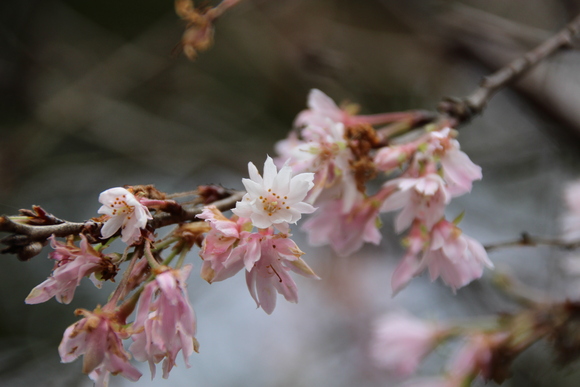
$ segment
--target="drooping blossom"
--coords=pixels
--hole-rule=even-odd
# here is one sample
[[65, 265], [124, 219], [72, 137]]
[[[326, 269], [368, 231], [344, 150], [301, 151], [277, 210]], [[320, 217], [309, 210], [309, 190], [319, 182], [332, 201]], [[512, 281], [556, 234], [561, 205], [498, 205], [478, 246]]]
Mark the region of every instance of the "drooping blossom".
[[58, 349], [62, 363], [70, 363], [83, 354], [83, 372], [89, 375], [97, 387], [103, 387], [107, 385], [110, 374], [120, 374], [130, 380], [137, 381], [142, 375], [130, 362], [130, 354], [123, 348], [122, 339], [129, 337], [124, 327], [125, 322], [120, 320], [116, 314], [98, 308], [92, 312], [82, 309], [77, 309], [76, 314], [80, 314], [85, 317], [67, 328]]
[[206, 206], [201, 213], [197, 217], [205, 220], [211, 224], [211, 229], [205, 236], [200, 253], [199, 253], [203, 260], [201, 271], [201, 277], [210, 283], [223, 280], [229, 278], [234, 275], [242, 269], [244, 265], [242, 260], [234, 259], [230, 259], [233, 250], [238, 247], [241, 236], [243, 231], [251, 231], [253, 227], [250, 220], [246, 218], [240, 218], [235, 215], [230, 219], [226, 218], [215, 206]]
[[313, 246], [330, 245], [336, 253], [342, 256], [347, 256], [359, 250], [365, 242], [372, 243], [376, 245], [380, 243], [382, 236], [379, 230], [380, 222], [378, 216], [384, 194], [380, 193], [371, 197], [364, 198], [361, 194], [357, 195], [357, 199], [348, 214], [342, 212], [343, 204], [341, 199], [325, 202], [319, 207], [314, 215], [304, 223], [302, 228], [308, 232], [309, 241]]
[[51, 247], [55, 250], [49, 254], [49, 258], [54, 259], [56, 262], [51, 276], [32, 290], [25, 301], [28, 304], [36, 304], [44, 302], [53, 297], [60, 303], [69, 304], [73, 298], [76, 289], [83, 277], [89, 277], [95, 286], [100, 288], [102, 279], [112, 278], [116, 272], [116, 268], [109, 258], [94, 250], [87, 240], [84, 234], [80, 234], [81, 241], [80, 248], [75, 246], [72, 242], [67, 244], [63, 244], [55, 239], [54, 235], [50, 237]]
[[405, 287], [412, 279], [423, 271], [422, 262], [422, 252], [428, 248], [429, 238], [429, 234], [421, 223], [420, 221], [415, 221], [410, 230], [408, 235], [403, 240], [403, 244], [408, 248], [404, 256], [399, 263], [393, 273], [391, 280], [392, 295], [394, 296]]
[[[423, 233], [416, 236], [423, 246], [422, 251], [417, 253], [421, 255], [420, 262], [413, 261], [416, 256], [412, 254], [407, 255], [400, 263], [393, 276], [393, 282], [397, 281], [396, 291], [404, 287], [411, 278], [422, 273], [425, 269], [429, 270], [431, 280], [433, 281], [439, 277], [455, 291], [482, 276], [484, 267], [493, 268], [493, 264], [489, 259], [485, 250], [478, 241], [463, 234], [461, 230], [451, 222], [444, 219], [435, 225], [428, 236]], [[401, 276], [404, 272], [404, 278], [395, 278]], [[415, 272], [411, 270], [416, 267]], [[405, 267], [404, 271], [401, 267]]]
[[245, 267], [248, 288], [257, 305], [269, 314], [274, 310], [276, 302], [276, 294], [280, 292], [289, 302], [297, 302], [297, 291], [295, 283], [287, 271], [292, 271], [309, 278], [318, 278], [311, 269], [301, 258], [303, 253], [287, 233], [276, 233], [273, 227], [262, 229], [252, 233], [252, 227], [247, 218], [239, 218], [235, 216], [229, 221], [217, 208], [209, 206], [199, 216], [211, 224], [212, 229], [207, 235], [204, 241], [200, 255], [204, 261], [202, 269], [202, 277], [210, 283], [227, 279]]
[[286, 231], [288, 223], [296, 223], [301, 217], [303, 213], [311, 213], [316, 209], [311, 205], [302, 201], [313, 186], [314, 175], [310, 173], [303, 173], [292, 176], [292, 169], [285, 165], [278, 171], [272, 159], [268, 157], [264, 165], [264, 177], [260, 175], [254, 164], [250, 162], [248, 166], [250, 178], [242, 180], [247, 192], [232, 211], [241, 218], [250, 218], [254, 226], [260, 228], [267, 228], [273, 225]]
[[[294, 303], [298, 302], [297, 286], [288, 271], [292, 271], [305, 277], [315, 279], [320, 279], [300, 257], [304, 254], [295, 243], [285, 234], [273, 234], [271, 228], [268, 233], [262, 232], [264, 235], [260, 242], [260, 248], [257, 259], [249, 253], [243, 257], [246, 264], [246, 282], [251, 295], [256, 302], [257, 306], [262, 308], [268, 314], [272, 313], [276, 305], [277, 293], [283, 295], [287, 301]], [[248, 263], [253, 261], [253, 265], [249, 267]]]
[[423, 359], [428, 354], [445, 338], [446, 334], [444, 329], [411, 316], [404, 313], [394, 313], [381, 318], [376, 324], [370, 350], [371, 357], [377, 366], [383, 368], [400, 376], [408, 376], [414, 373]]
[[471, 191], [472, 187], [473, 181], [482, 179], [481, 167], [473, 163], [469, 157], [464, 152], [460, 150], [460, 144], [454, 137], [455, 131], [449, 128], [444, 128], [438, 131], [431, 132], [432, 141], [437, 143], [435, 153], [439, 158], [443, 173], [443, 178], [447, 184], [449, 192], [455, 197], [460, 196]]
[[563, 215], [561, 221], [564, 240], [572, 242], [580, 239], [580, 180], [566, 185], [564, 192], [564, 201], [566, 206], [566, 210]]
[[460, 144], [455, 138], [457, 131], [447, 127], [436, 131], [428, 132], [412, 142], [380, 148], [374, 158], [375, 164], [380, 171], [391, 172], [413, 159], [416, 163], [410, 164], [403, 177], [416, 177], [421, 174], [419, 169], [428, 169], [439, 174], [445, 183], [446, 189], [453, 198], [471, 192], [473, 181], [482, 179], [481, 167], [475, 165], [465, 153], [460, 150]]
[[195, 338], [196, 328], [196, 318], [188, 299], [186, 287], [186, 280], [193, 266], [187, 265], [179, 270], [164, 268], [164, 271], [156, 275], [154, 280], [147, 284], [140, 297], [135, 321], [132, 327], [134, 333], [131, 337], [134, 341], [130, 348], [130, 350], [138, 361], [149, 361], [151, 373], [153, 379], [156, 369], [155, 365], [163, 359], [163, 378], [168, 378], [170, 370], [174, 367], [177, 355], [181, 350], [186, 367], [190, 367], [188, 360], [189, 356], [199, 347]]
[[126, 243], [130, 244], [135, 242], [141, 237], [141, 230], [145, 228], [148, 220], [153, 219], [147, 207], [140, 203], [134, 195], [126, 189], [121, 187], [115, 187], [102, 192], [99, 197], [99, 202], [103, 204], [98, 211], [99, 214], [104, 214], [109, 216], [101, 230], [101, 234], [103, 238], [108, 238], [114, 235], [121, 228], [121, 239]]
[[430, 274], [431, 280], [435, 280], [439, 275], [445, 283], [455, 290], [468, 284], [472, 281], [479, 278], [483, 275], [483, 267], [494, 268], [493, 264], [489, 259], [485, 250], [481, 244], [476, 240], [462, 233], [460, 229], [451, 222], [443, 220], [432, 229], [430, 246], [423, 259], [423, 265], [428, 267]]
[[414, 219], [418, 219], [422, 221], [428, 229], [429, 229], [443, 217], [446, 205], [450, 202], [451, 198], [444, 181], [437, 173], [431, 173], [424, 176], [416, 178], [400, 178], [394, 179], [386, 183], [384, 187], [396, 187], [398, 190], [392, 194], [385, 200], [381, 210], [384, 211], [392, 211], [402, 209], [395, 221], [395, 228], [396, 232], [400, 233], [411, 225]]
[[302, 129], [301, 133], [303, 140], [298, 140], [293, 133], [288, 139], [277, 142], [276, 149], [279, 155], [278, 161], [287, 163], [292, 169], [294, 173], [309, 172], [314, 173], [314, 185], [307, 197], [308, 203], [319, 203], [329, 199], [341, 198], [343, 203], [342, 212], [347, 212], [351, 210], [358, 192], [356, 182], [351, 167], [354, 157], [345, 138], [345, 125], [327, 119], [324, 126], [317, 126], [311, 125]]

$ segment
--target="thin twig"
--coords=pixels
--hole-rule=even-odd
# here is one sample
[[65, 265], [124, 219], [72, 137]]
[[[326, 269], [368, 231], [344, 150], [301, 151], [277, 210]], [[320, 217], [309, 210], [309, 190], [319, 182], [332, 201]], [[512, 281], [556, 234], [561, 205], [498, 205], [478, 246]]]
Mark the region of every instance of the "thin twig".
[[[83, 233], [91, 236], [96, 240], [100, 240], [100, 233], [103, 223], [91, 220], [81, 223], [64, 221], [64, 223], [51, 225], [35, 225], [19, 223], [13, 221], [7, 216], [0, 216], [0, 232], [7, 232], [12, 234], [0, 239], [0, 243], [8, 246], [0, 251], [0, 253], [6, 253], [17, 254], [20, 259], [26, 260], [39, 253], [43, 245], [47, 244], [47, 239], [52, 235], [59, 237], [65, 237], [69, 235], [76, 235]], [[148, 223], [148, 227], [155, 229], [178, 223], [197, 221], [202, 221], [195, 217], [203, 211], [203, 205], [199, 205], [191, 208], [185, 208], [179, 213], [168, 213], [162, 212], [156, 213]], [[229, 197], [211, 203], [222, 211], [226, 211], [234, 207], [235, 203], [241, 199], [244, 193], [240, 191], [232, 191]], [[34, 250], [30, 250], [34, 244]]]
[[541, 245], [548, 246], [552, 246], [570, 250], [580, 248], [580, 241], [569, 242], [558, 238], [551, 238], [535, 237], [525, 232], [523, 232], [520, 238], [508, 241], [485, 245], [484, 248], [488, 251], [490, 251], [502, 248], [517, 247], [528, 246], [533, 247]]
[[523, 55], [489, 76], [485, 77], [478, 88], [472, 93], [466, 97], [461, 99], [447, 98], [440, 103], [438, 110], [454, 118], [457, 125], [468, 121], [483, 110], [487, 103], [496, 92], [503, 88], [546, 58], [563, 48], [572, 46], [574, 40], [580, 32], [580, 14], [562, 30], [532, 50]]

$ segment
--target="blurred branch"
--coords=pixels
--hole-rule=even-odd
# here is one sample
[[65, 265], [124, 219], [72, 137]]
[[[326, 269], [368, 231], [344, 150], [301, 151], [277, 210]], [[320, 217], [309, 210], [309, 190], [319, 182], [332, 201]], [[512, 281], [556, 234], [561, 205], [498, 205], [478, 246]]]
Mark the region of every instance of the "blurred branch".
[[555, 35], [524, 55], [514, 60], [504, 67], [489, 76], [485, 77], [478, 88], [467, 97], [460, 99], [448, 98], [441, 102], [438, 109], [456, 119], [458, 125], [468, 121], [483, 110], [487, 103], [496, 92], [512, 82], [546, 58], [563, 48], [572, 47], [574, 40], [580, 32], [580, 14], [575, 19], [559, 32]]
[[580, 248], [580, 241], [569, 242], [558, 238], [550, 238], [536, 237], [532, 236], [526, 232], [521, 234], [520, 238], [509, 241], [500, 242], [498, 243], [485, 245], [484, 248], [488, 251], [495, 250], [501, 248], [517, 247], [526, 246], [534, 247], [539, 245], [559, 247], [565, 249], [575, 249]]

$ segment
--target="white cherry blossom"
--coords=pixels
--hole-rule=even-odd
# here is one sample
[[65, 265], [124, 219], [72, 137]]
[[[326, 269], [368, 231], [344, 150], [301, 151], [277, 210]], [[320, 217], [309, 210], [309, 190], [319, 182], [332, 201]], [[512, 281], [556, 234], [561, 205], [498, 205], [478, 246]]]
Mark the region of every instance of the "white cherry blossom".
[[112, 236], [122, 227], [121, 238], [125, 243], [133, 243], [139, 238], [141, 234], [140, 230], [145, 228], [148, 220], [152, 218], [148, 208], [139, 202], [135, 196], [126, 189], [121, 187], [115, 187], [102, 192], [99, 197], [99, 202], [103, 204], [98, 211], [99, 214], [105, 214], [110, 216], [101, 229], [101, 234], [103, 238], [108, 238]]
[[250, 218], [254, 226], [260, 228], [267, 228], [273, 225], [279, 228], [287, 228], [288, 223], [296, 223], [301, 217], [301, 213], [311, 213], [315, 210], [313, 206], [303, 201], [309, 191], [313, 186], [314, 173], [301, 173], [292, 177], [292, 169], [286, 164], [278, 171], [271, 157], [268, 157], [264, 165], [264, 177], [260, 175], [255, 165], [250, 162], [248, 166], [250, 179], [242, 179], [247, 192], [232, 211], [240, 217]]

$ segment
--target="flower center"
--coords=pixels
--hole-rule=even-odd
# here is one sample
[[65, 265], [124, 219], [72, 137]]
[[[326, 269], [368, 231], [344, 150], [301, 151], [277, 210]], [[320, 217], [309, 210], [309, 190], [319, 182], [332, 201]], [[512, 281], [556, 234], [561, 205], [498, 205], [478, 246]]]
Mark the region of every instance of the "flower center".
[[116, 197], [113, 203], [109, 206], [113, 208], [112, 216], [124, 215], [128, 215], [134, 212], [134, 207], [127, 204], [127, 203], [124, 199], [125, 195], [121, 196], [123, 197]]
[[268, 213], [268, 216], [271, 216], [279, 210], [280, 210], [284, 207], [287, 209], [291, 208], [288, 206], [286, 206], [286, 202], [287, 196], [282, 197], [269, 189], [268, 192], [268, 196], [265, 197], [261, 196], [259, 198], [262, 204], [264, 211]]

